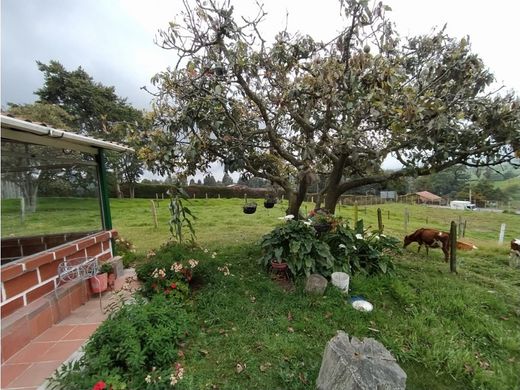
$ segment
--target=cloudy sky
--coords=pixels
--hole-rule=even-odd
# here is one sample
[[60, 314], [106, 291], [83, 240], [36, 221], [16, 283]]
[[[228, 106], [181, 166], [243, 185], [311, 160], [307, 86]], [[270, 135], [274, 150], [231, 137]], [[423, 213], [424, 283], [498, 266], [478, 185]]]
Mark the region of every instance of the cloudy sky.
[[[36, 60], [44, 62], [58, 59], [68, 70], [82, 66], [96, 81], [115, 86], [117, 93], [139, 108], [148, 109], [151, 98], [141, 87], [147, 85], [154, 74], [175, 63], [174, 53], [159, 48], [153, 42], [158, 30], [168, 26], [182, 8], [182, 0], [1, 0], [1, 103], [4, 108], [7, 102], [30, 103], [36, 99], [33, 92], [43, 84], [43, 78], [36, 66]], [[520, 2], [515, 0], [427, 0], [386, 0], [393, 10], [388, 16], [396, 23], [400, 35], [413, 35], [430, 32], [432, 27], [446, 24], [449, 35], [460, 37], [469, 35], [473, 50], [481, 56], [486, 64], [494, 73], [499, 84], [520, 93], [520, 55], [518, 50]], [[342, 28], [337, 0], [264, 0], [265, 8], [268, 13], [263, 29], [266, 36], [272, 36], [285, 26], [287, 11], [289, 30], [307, 33], [316, 38], [327, 39]], [[237, 14], [254, 15], [255, 6], [253, 0], [239, 0], [235, 7]]]

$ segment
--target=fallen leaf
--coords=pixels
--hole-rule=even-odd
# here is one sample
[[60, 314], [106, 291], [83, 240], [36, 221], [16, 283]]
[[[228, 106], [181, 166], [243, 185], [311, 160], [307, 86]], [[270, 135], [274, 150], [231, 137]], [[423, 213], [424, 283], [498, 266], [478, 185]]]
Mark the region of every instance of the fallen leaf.
[[250, 299], [252, 303], [255, 303], [256, 301], [256, 297], [255, 296], [251, 296]]
[[299, 373], [299, 377], [300, 381], [304, 384], [308, 384], [308, 380], [306, 379], [306, 375], [303, 373]]
[[236, 371], [239, 375], [246, 367], [246, 364], [237, 363], [236, 366]]
[[293, 319], [292, 313], [289, 311], [287, 317], [288, 321], [292, 321]]
[[260, 365], [260, 371], [263, 372], [267, 371], [267, 368], [268, 370], [271, 366], [271, 363], [267, 362], [265, 363]]
[[500, 319], [505, 321], [509, 320], [509, 318], [504, 316], [503, 316], [501, 317], [500, 318]]
[[292, 327], [288, 327], [287, 329], [289, 333], [294, 333], [294, 329]]
[[331, 312], [326, 312], [324, 316], [327, 320], [329, 318], [334, 314]]
[[464, 371], [467, 373], [473, 373], [474, 370], [473, 369], [469, 364], [465, 363], [464, 366]]
[[183, 358], [185, 355], [183, 351], [181, 350], [179, 350], [178, 353], [177, 352], [179, 358]]
[[380, 332], [380, 330], [374, 328], [368, 327], [369, 330], [376, 332]]
[[206, 356], [210, 353], [206, 350], [202, 349], [198, 351], [204, 356]]

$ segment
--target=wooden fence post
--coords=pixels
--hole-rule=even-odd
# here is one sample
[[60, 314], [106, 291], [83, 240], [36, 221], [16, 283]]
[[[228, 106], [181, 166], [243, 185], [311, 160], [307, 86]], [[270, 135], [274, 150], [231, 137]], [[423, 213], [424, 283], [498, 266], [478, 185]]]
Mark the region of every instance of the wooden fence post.
[[450, 271], [456, 273], [456, 261], [457, 241], [457, 225], [455, 221], [451, 221], [450, 236]]
[[390, 220], [390, 212], [388, 209], [387, 214], [387, 220]]
[[462, 237], [465, 237], [465, 233], [467, 225], [467, 220], [464, 220], [462, 235]]
[[506, 224], [504, 223], [502, 223], [501, 226], [499, 236], [498, 244], [501, 245], [503, 244], [505, 233], [506, 228]]
[[379, 234], [382, 234], [384, 229], [384, 226], [382, 220], [382, 211], [379, 207], [377, 210], [378, 226]]
[[358, 206], [357, 199], [354, 203], [354, 226], [357, 223], [358, 219]]
[[408, 230], [408, 221], [409, 217], [408, 210], [409, 209], [405, 208], [404, 213], [404, 230], [406, 234]]
[[158, 224], [157, 217], [156, 208], [154, 200], [153, 199], [151, 200], [152, 206], [151, 205], [153, 220], [155, 228], [158, 228]]

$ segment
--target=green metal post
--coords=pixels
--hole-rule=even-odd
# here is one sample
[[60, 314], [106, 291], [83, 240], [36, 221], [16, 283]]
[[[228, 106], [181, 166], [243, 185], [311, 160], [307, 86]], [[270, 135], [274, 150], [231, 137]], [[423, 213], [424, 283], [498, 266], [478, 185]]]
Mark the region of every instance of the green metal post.
[[112, 223], [109, 200], [108, 191], [107, 175], [106, 168], [105, 157], [105, 153], [103, 149], [98, 149], [98, 153], [96, 157], [98, 165], [98, 172], [100, 191], [100, 196], [102, 215], [103, 230], [108, 230], [112, 229]]
[[[106, 165], [105, 153], [104, 149], [99, 148], [96, 156], [96, 160], [98, 165], [98, 174], [100, 193], [100, 200], [102, 216], [102, 225], [104, 230], [112, 230], [112, 220], [111, 216], [109, 199], [108, 188]], [[116, 254], [115, 245], [115, 241], [112, 237], [111, 241], [112, 255], [115, 256]]]

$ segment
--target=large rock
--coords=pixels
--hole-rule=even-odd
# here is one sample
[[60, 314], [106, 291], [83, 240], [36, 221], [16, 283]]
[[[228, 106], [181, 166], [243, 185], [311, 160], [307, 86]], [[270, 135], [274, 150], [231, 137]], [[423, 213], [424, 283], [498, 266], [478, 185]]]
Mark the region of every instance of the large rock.
[[323, 295], [328, 283], [327, 279], [322, 276], [318, 274], [311, 274], [308, 278], [306, 283], [305, 290], [306, 292], [311, 293], [322, 295]]
[[325, 349], [321, 367], [317, 381], [317, 388], [321, 390], [400, 390], [406, 388], [406, 373], [402, 370], [388, 350], [379, 342], [371, 338], [360, 340], [353, 336], [349, 341], [349, 335], [339, 330], [337, 335], [329, 341]]

